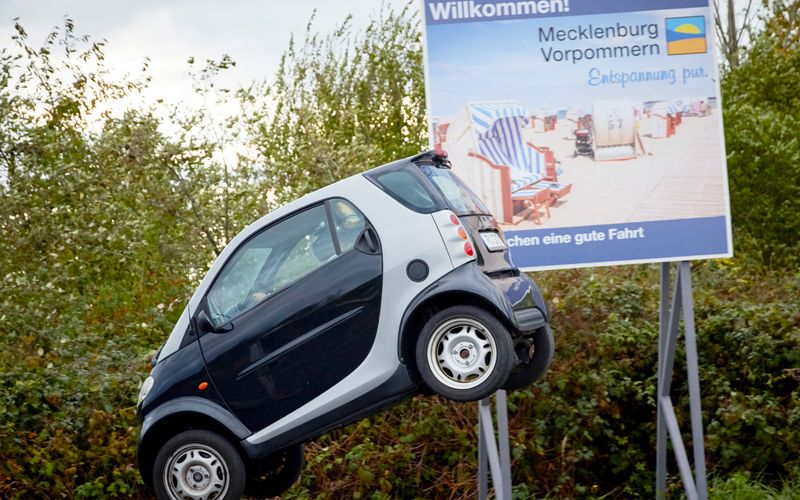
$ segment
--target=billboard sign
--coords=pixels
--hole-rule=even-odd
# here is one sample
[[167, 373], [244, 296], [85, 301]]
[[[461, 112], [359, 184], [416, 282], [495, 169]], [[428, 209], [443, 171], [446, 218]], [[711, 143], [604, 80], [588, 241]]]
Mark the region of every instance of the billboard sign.
[[732, 256], [729, 201], [718, 81], [709, 0], [600, 1], [596, 0], [423, 0], [426, 83], [431, 144], [448, 152], [455, 172], [486, 202], [502, 225], [516, 265], [529, 270]]

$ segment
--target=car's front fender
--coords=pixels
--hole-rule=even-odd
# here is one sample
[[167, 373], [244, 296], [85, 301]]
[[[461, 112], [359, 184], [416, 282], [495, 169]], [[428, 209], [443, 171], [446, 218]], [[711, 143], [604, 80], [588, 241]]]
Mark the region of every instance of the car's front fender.
[[156, 456], [161, 446], [168, 440], [179, 433], [189, 429], [202, 428], [215, 432], [228, 438], [235, 445], [251, 434], [250, 430], [243, 424], [229, 411], [218, 403], [201, 397], [187, 396], [170, 400], [149, 411], [143, 418], [137, 445], [137, 458], [140, 471], [145, 482], [150, 484], [152, 467]]
[[187, 396], [168, 401], [148, 413], [143, 419], [139, 438], [141, 442], [151, 429], [159, 422], [177, 414], [195, 414], [202, 415], [219, 423], [231, 434], [242, 440], [252, 433], [238, 418], [225, 408], [216, 402], [200, 397]]

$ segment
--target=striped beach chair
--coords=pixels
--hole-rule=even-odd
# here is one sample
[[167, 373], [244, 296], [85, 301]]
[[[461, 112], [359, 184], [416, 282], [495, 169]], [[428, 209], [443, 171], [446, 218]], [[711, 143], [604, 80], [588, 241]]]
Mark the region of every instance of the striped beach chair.
[[[503, 202], [503, 222], [512, 222], [516, 204], [519, 209], [519, 215], [532, 204], [539, 208], [546, 208], [549, 218], [549, 207], [558, 197], [566, 195], [570, 191], [571, 186], [557, 184], [559, 172], [552, 151], [535, 146], [525, 141], [521, 129], [529, 124], [527, 114], [524, 108], [506, 103], [484, 103], [470, 105], [471, 120], [476, 137], [478, 151], [468, 154], [482, 161], [488, 166], [500, 172]], [[535, 222], [540, 223], [538, 216], [539, 209], [533, 211]], [[552, 186], [543, 183], [552, 183]]]

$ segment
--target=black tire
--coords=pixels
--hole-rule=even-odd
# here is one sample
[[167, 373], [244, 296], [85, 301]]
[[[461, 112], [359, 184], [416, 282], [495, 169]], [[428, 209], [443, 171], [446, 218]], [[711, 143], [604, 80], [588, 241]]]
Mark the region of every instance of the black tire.
[[417, 341], [415, 357], [420, 376], [428, 387], [435, 393], [454, 401], [475, 401], [487, 397], [501, 388], [511, 371], [515, 357], [512, 340], [507, 328], [492, 314], [475, 306], [454, 306], [438, 312], [424, 326]]
[[[155, 494], [160, 500], [170, 500], [196, 497], [209, 498], [216, 500], [231, 500], [241, 498], [245, 484], [245, 468], [240, 454], [228, 440], [218, 434], [204, 430], [189, 430], [174, 436], [159, 450], [155, 460], [152, 475]], [[179, 490], [184, 491], [183, 495], [177, 495]]]
[[502, 388], [508, 391], [523, 389], [543, 377], [549, 368], [554, 355], [554, 337], [549, 325], [545, 326], [536, 330], [533, 335], [533, 344], [526, 342], [521, 343], [517, 348], [518, 358], [524, 361], [515, 366]]
[[279, 496], [291, 487], [299, 477], [305, 465], [303, 445], [297, 444], [272, 453], [262, 460], [250, 463], [245, 489], [245, 494], [250, 497], [261, 498], [267, 498]]

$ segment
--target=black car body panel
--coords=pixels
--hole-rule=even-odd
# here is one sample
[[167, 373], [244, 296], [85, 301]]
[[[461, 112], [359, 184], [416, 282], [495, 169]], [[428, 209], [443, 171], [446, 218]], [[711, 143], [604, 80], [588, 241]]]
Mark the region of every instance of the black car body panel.
[[[199, 397], [213, 402], [223, 407], [227, 408], [226, 404], [216, 389], [205, 367], [199, 345], [196, 339], [180, 349], [173, 355], [158, 362], [151, 372], [154, 384], [147, 397], [139, 409], [138, 414], [140, 422], [152, 411], [164, 404], [179, 398], [190, 397]], [[206, 389], [200, 390], [199, 385], [205, 381], [208, 385]]]
[[210, 373], [234, 413], [250, 428], [261, 429], [287, 415], [331, 387], [355, 369], [367, 355], [375, 339], [381, 297], [381, 256], [368, 254], [353, 249], [260, 304], [233, 321], [232, 330], [221, 334], [208, 333], [199, 340]]
[[[198, 342], [193, 340], [170, 356], [158, 362], [151, 372], [154, 384], [147, 397], [137, 408], [137, 415], [140, 425], [140, 430], [137, 442], [137, 454], [140, 470], [144, 471], [149, 469], [154, 456], [153, 449], [156, 445], [161, 446], [164, 436], [159, 433], [159, 426], [173, 419], [188, 421], [191, 415], [198, 415], [211, 420], [232, 435], [242, 439], [252, 432], [231, 412], [215, 387], [206, 370]], [[142, 476], [148, 484], [151, 478], [146, 474]]]

